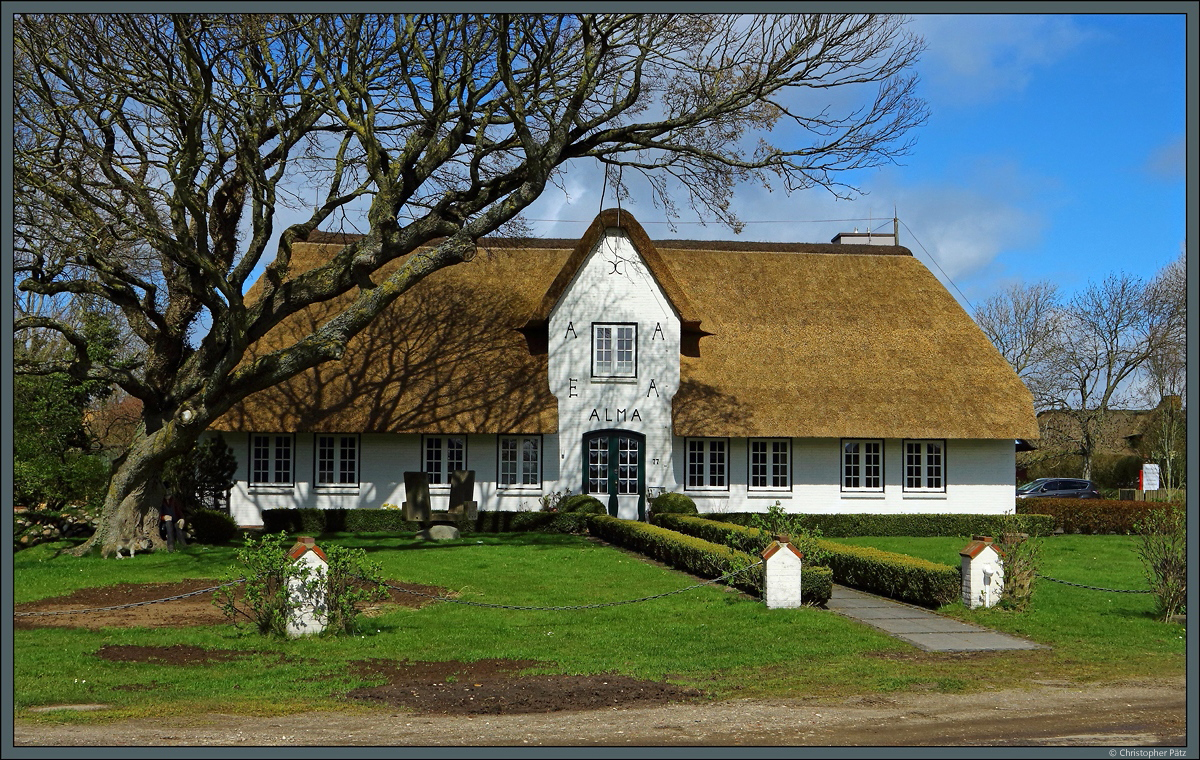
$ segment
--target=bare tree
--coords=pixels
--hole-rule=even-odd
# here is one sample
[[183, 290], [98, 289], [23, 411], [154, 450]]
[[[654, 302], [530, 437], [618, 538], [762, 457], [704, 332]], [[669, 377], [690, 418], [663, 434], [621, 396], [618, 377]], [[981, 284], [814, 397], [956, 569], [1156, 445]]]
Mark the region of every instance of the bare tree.
[[1186, 414], [1182, 402], [1186, 395], [1186, 310], [1186, 260], [1181, 256], [1161, 271], [1148, 288], [1148, 297], [1157, 315], [1155, 348], [1145, 363], [1142, 397], [1145, 404], [1154, 408], [1153, 416], [1142, 435], [1139, 449], [1145, 458], [1160, 464], [1164, 488], [1173, 489], [1181, 485], [1185, 458]]
[[1062, 305], [1057, 286], [1047, 281], [1027, 285], [1018, 283], [993, 296], [976, 309], [975, 321], [1020, 377], [1033, 396], [1036, 409], [1043, 409], [1051, 403], [1044, 389], [1047, 379], [1048, 362], [1059, 335], [1059, 322]]
[[1058, 337], [1051, 356], [1044, 390], [1059, 419], [1066, 422], [1056, 433], [1062, 443], [1068, 443], [1083, 460], [1083, 477], [1091, 478], [1093, 458], [1109, 433], [1109, 410], [1128, 406], [1133, 397], [1135, 374], [1159, 351], [1168, 334], [1169, 312], [1161, 308], [1153, 296], [1153, 289], [1131, 274], [1113, 274], [1100, 283], [1091, 283], [1072, 298], [1061, 313]]
[[[592, 160], [647, 176], [658, 201], [674, 214], [673, 192], [682, 193], [692, 208], [737, 228], [729, 203], [735, 185], [747, 179], [851, 194], [841, 172], [890, 162], [909, 149], [907, 133], [926, 118], [910, 70], [922, 46], [896, 17], [834, 15], [770, 16], [556, 15], [430, 16], [254, 15], [19, 15], [14, 23], [15, 158], [18, 216], [17, 270], [24, 293], [96, 297], [115, 306], [139, 343], [135, 362], [100, 362], [69, 323], [51, 318], [18, 318], [15, 328], [55, 330], [76, 349], [69, 367], [45, 363], [20, 369], [41, 372], [65, 369], [114, 383], [142, 402], [142, 428], [109, 486], [102, 524], [90, 543], [109, 555], [136, 536], [161, 497], [156, 474], [166, 459], [189, 448], [208, 424], [246, 396], [341, 355], [349, 341], [396, 299], [437, 269], [472, 259], [479, 239], [510, 223], [577, 159]], [[366, 232], [311, 272], [292, 271], [292, 246], [321, 225], [332, 224], [356, 206], [364, 208]], [[246, 350], [289, 315], [349, 293], [348, 305], [296, 343], [250, 361]], [[301, 188], [318, 198], [271, 246], [281, 205], [299, 206]], [[39, 244], [55, 229], [68, 230], [69, 245]], [[847, 91], [840, 107], [819, 98], [830, 87]], [[247, 297], [250, 276], [264, 266], [260, 290]], [[787, 145], [771, 145], [770, 135], [786, 135]], [[405, 257], [386, 277], [380, 268]]]

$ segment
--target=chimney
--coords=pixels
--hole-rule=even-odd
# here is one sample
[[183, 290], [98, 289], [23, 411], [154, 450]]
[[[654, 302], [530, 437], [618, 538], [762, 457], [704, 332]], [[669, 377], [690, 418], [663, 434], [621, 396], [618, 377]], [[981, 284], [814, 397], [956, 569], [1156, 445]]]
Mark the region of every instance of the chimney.
[[859, 232], [856, 230], [853, 232], [846, 232], [840, 233], [833, 237], [831, 242], [835, 244], [848, 244], [892, 246], [896, 245], [896, 237], [894, 233], [890, 232], [886, 233], [876, 232]]

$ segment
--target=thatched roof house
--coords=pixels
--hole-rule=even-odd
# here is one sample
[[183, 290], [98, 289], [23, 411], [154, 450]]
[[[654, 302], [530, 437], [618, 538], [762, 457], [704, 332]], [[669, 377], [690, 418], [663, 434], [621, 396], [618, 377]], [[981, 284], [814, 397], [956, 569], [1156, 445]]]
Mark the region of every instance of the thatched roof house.
[[[893, 245], [766, 243], [650, 239], [630, 214], [607, 211], [598, 216], [582, 239], [483, 239], [475, 259], [434, 273], [401, 298], [351, 343], [340, 362], [323, 365], [244, 400], [214, 426], [228, 432], [342, 433], [403, 435], [558, 435], [561, 451], [576, 443], [573, 425], [564, 424], [559, 404], [574, 394], [586, 368], [559, 372], [574, 384], [570, 394], [558, 394], [552, 358], [560, 343], [602, 323], [635, 324], [642, 356], [667, 329], [675, 366], [638, 367], [636, 379], [657, 378], [657, 387], [630, 394], [628, 407], [666, 389], [668, 435], [678, 438], [772, 439], [985, 440], [1005, 442], [1010, 467], [1013, 440], [1038, 436], [1029, 392], [955, 299], [906, 248]], [[281, 325], [254, 348], [255, 357], [304, 336], [336, 311], [337, 304], [312, 308]], [[319, 265], [339, 249], [345, 238], [316, 233], [294, 247], [292, 274]], [[616, 292], [593, 272], [623, 272], [621, 261], [590, 265], [602, 246], [620, 244], [635, 277], [627, 276]], [[554, 325], [570, 309], [583, 309], [570, 320]], [[576, 482], [566, 472], [554, 482]], [[612, 395], [613, 384], [595, 389]]]

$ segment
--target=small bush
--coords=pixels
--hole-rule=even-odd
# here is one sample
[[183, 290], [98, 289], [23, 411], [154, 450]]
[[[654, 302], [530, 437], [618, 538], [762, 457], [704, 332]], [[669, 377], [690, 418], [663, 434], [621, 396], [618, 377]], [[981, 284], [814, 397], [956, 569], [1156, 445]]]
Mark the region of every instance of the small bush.
[[307, 588], [319, 583], [325, 584], [325, 636], [357, 632], [358, 604], [386, 597], [386, 590], [380, 578], [380, 567], [367, 561], [365, 551], [333, 545], [322, 547], [328, 566], [324, 578], [313, 575], [311, 567], [292, 560], [288, 555], [289, 540], [285, 532], [256, 539], [251, 535], [235, 554], [242, 566], [230, 569], [226, 579], [245, 578], [241, 607], [237, 606], [235, 587], [224, 587], [215, 592], [213, 602], [229, 619], [236, 620], [241, 616], [252, 622], [263, 635], [286, 637], [288, 624], [297, 607], [289, 591], [289, 583], [298, 582]]
[[694, 515], [698, 514], [697, 508], [693, 499], [683, 493], [665, 492], [654, 498], [651, 502], [651, 514], [673, 514]]
[[199, 509], [194, 511], [188, 519], [192, 530], [193, 539], [196, 543], [219, 545], [230, 541], [238, 534], [238, 526], [235, 520], [228, 514], [221, 511], [205, 509]]
[[603, 515], [607, 515], [607, 507], [595, 497], [589, 494], [577, 494], [563, 499], [558, 504], [559, 511], [563, 513], [569, 513]]
[[997, 534], [994, 547], [1001, 556], [1003, 565], [1003, 586], [999, 603], [1002, 608], [1018, 611], [1024, 611], [1032, 601], [1036, 580], [1040, 571], [1042, 552], [1041, 543], [1037, 536], [1022, 532], [1020, 523], [1014, 514], [1009, 514]]
[[1186, 518], [1184, 508], [1177, 507], [1165, 510], [1154, 510], [1136, 526], [1139, 537], [1138, 554], [1144, 565], [1146, 577], [1157, 598], [1159, 615], [1163, 620], [1186, 612], [1186, 553], [1187, 549]]

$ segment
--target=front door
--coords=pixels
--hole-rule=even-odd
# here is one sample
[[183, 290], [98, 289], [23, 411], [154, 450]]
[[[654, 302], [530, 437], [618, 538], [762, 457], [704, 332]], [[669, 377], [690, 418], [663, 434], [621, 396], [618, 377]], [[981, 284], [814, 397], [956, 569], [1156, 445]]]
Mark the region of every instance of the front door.
[[583, 492], [593, 495], [607, 505], [609, 514], [622, 519], [645, 520], [645, 481], [644, 460], [645, 436], [635, 432], [618, 430], [594, 431], [584, 436], [585, 457], [583, 479]]

